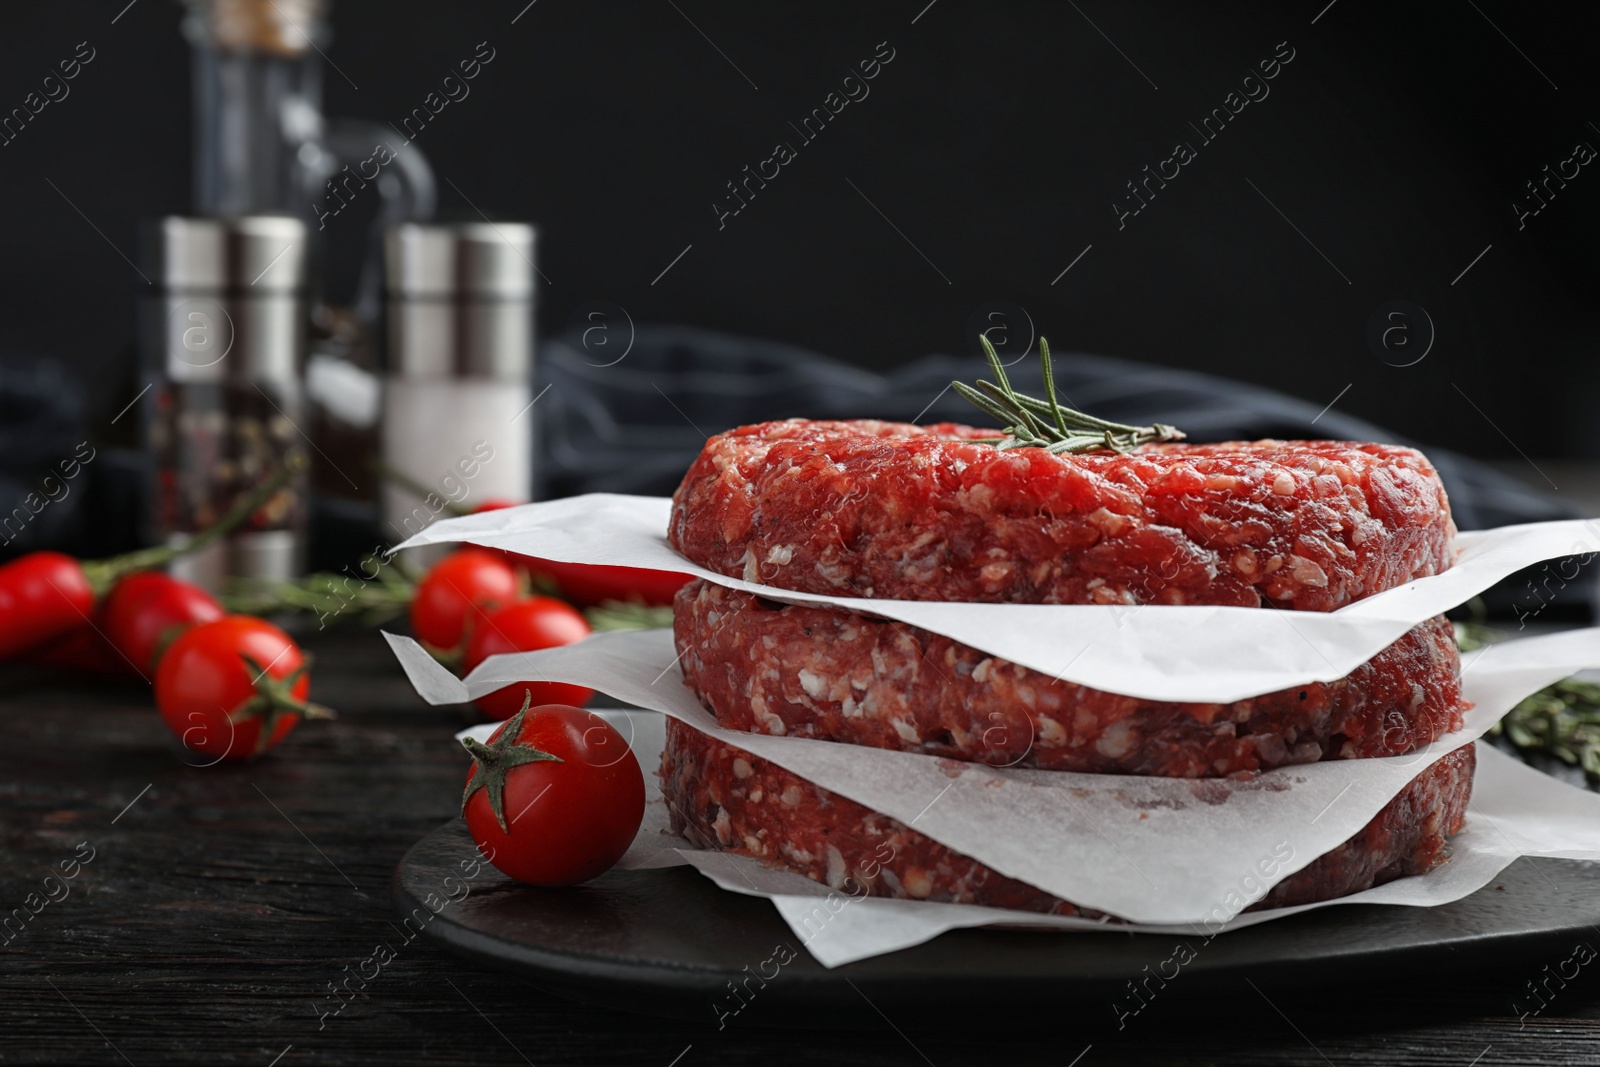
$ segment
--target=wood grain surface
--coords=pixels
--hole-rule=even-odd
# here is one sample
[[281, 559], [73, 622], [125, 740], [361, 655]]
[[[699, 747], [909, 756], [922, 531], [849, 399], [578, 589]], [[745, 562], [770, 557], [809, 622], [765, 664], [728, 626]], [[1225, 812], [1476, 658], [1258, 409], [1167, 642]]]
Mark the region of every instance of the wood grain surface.
[[[720, 1029], [711, 1010], [702, 1024], [583, 1004], [449, 955], [423, 938], [406, 939], [391, 900], [390, 876], [406, 849], [454, 813], [467, 763], [448, 741], [464, 720], [457, 709], [428, 709], [413, 694], [375, 633], [352, 633], [315, 641], [314, 697], [341, 710], [338, 722], [305, 725], [270, 756], [247, 766], [190, 767], [151, 706], [149, 691], [14, 667], [0, 673], [0, 711], [11, 732], [0, 748], [0, 911], [27, 915], [0, 936], [0, 1063], [41, 1064], [641, 1064], [647, 1067], [813, 1063], [835, 1065], [1044, 1063], [1082, 1067], [1127, 1062], [1166, 1064], [1600, 1064], [1600, 961], [1573, 970], [1568, 953], [1495, 967], [1295, 989], [1245, 981], [1227, 1000], [1193, 997], [1176, 981], [1119, 1031], [1111, 1014], [1064, 1003], [1060, 1017], [986, 1010], [981, 1017], [890, 1018], [866, 1009], [848, 1019], [788, 1019], [797, 1029], [763, 1028], [755, 1012]], [[396, 955], [336, 1016], [329, 989], [369, 959], [380, 942]], [[1546, 984], [1545, 1009], [1529, 1015], [1528, 982]], [[91, 850], [70, 881], [45, 879]]]

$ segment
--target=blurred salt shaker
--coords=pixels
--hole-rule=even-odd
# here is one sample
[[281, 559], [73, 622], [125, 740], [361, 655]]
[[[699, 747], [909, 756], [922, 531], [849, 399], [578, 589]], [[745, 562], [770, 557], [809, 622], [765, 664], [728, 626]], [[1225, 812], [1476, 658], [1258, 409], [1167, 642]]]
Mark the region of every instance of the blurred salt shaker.
[[527, 502], [533, 489], [533, 410], [535, 230], [528, 224], [499, 222], [456, 224], [398, 224], [386, 233], [387, 340], [381, 454], [391, 476], [385, 479], [382, 500], [384, 535], [398, 543], [453, 510], [496, 498]]

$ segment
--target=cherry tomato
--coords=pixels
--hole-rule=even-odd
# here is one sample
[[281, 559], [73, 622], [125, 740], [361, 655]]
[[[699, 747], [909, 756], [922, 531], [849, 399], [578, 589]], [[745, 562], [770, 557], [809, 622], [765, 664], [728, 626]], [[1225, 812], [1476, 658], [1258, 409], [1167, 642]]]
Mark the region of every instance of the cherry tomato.
[[463, 794], [462, 813], [472, 837], [496, 868], [514, 879], [539, 886], [573, 885], [594, 878], [615, 864], [631, 845], [642, 821], [645, 799], [643, 778], [636, 757], [618, 731], [597, 714], [558, 704], [530, 707], [526, 697], [518, 713], [493, 733], [488, 744], [463, 741], [475, 760]]
[[94, 605], [94, 587], [83, 566], [71, 556], [51, 551], [36, 551], [0, 566], [0, 658], [5, 658], [63, 637], [86, 624]]
[[413, 630], [419, 640], [438, 649], [452, 650], [460, 647], [475, 608], [493, 609], [514, 601], [520, 592], [517, 571], [500, 556], [484, 549], [467, 548], [450, 554], [429, 570], [419, 583], [411, 603], [410, 614]]
[[[568, 563], [495, 550], [526, 570], [536, 583], [551, 586], [562, 599], [580, 607], [591, 607], [608, 601], [639, 602], [653, 606], [670, 606], [678, 589], [691, 580], [691, 576], [683, 573], [620, 566]], [[492, 497], [473, 508], [474, 514], [516, 506], [508, 500]]]
[[99, 624], [107, 639], [143, 674], [153, 675], [160, 654], [175, 637], [189, 626], [221, 619], [227, 613], [211, 594], [198, 586], [158, 571], [142, 571], [125, 576], [114, 585], [99, 609]]
[[306, 659], [297, 645], [278, 627], [257, 618], [235, 615], [192, 627], [176, 638], [161, 657], [154, 682], [157, 705], [169, 728], [191, 749], [216, 759], [244, 759], [263, 752], [284, 740], [303, 716], [322, 717], [329, 713], [304, 701], [309, 688]]
[[[591, 630], [583, 615], [566, 603], [550, 597], [534, 597], [517, 601], [483, 615], [468, 637], [462, 663], [463, 674], [468, 673], [491, 655], [548, 648], [573, 643], [587, 636]], [[582, 704], [594, 694], [592, 690], [571, 684], [547, 681], [530, 681], [505, 687], [477, 699], [476, 705], [491, 718], [508, 719], [523, 706], [525, 691], [530, 691], [536, 704]]]

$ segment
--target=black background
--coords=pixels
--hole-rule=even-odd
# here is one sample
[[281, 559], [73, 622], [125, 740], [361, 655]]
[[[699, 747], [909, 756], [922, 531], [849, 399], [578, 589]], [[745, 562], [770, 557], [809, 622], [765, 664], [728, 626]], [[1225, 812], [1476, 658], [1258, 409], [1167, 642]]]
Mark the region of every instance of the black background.
[[[561, 331], [584, 301], [612, 300], [639, 322], [680, 322], [776, 338], [875, 368], [969, 347], [973, 312], [995, 299], [1018, 304], [1056, 345], [1235, 376], [1325, 404], [1349, 385], [1338, 406], [1418, 439], [1489, 457], [1594, 455], [1594, 236], [1600, 213], [1600, 179], [1587, 167], [1520, 231], [1511, 205], [1523, 183], [1569, 156], [1577, 140], [1600, 146], [1588, 9], [1580, 4], [1395, 5], [1349, 0], [1265, 4], [904, 2], [835, 4], [485, 2], [336, 2], [324, 73], [327, 114], [398, 122], [484, 41], [496, 58], [417, 138], [439, 173], [442, 213], [523, 218], [541, 227], [542, 331]], [[139, 221], [189, 209], [189, 54], [172, 0], [9, 4], [0, 45], [0, 109], [9, 112], [85, 39], [97, 57], [0, 155], [4, 225], [0, 354], [56, 354], [86, 375], [102, 413], [131, 397], [134, 302], [143, 283], [118, 251], [135, 257]], [[720, 231], [713, 205], [746, 164], [753, 166], [884, 40], [896, 57], [799, 157]], [[1365, 341], [1373, 310], [1397, 298], [1423, 306], [1437, 331], [1429, 356], [1413, 367], [1389, 367]], [[1296, 57], [1212, 144], [1200, 144], [1191, 128], [1285, 40]], [[1196, 144], [1200, 156], [1121, 231], [1110, 204], [1180, 139]], [[355, 211], [328, 221], [335, 241], [360, 241]]]

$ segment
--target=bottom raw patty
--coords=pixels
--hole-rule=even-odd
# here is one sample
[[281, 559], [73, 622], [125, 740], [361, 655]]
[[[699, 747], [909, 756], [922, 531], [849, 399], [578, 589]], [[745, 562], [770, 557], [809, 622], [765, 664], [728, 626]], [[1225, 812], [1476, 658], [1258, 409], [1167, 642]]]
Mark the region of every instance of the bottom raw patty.
[[1217, 777], [1321, 760], [1400, 755], [1424, 746], [1461, 726], [1460, 663], [1452, 625], [1441, 616], [1421, 623], [1343, 678], [1282, 690], [1230, 704], [1153, 702], [1058, 680], [917, 627], [830, 608], [783, 604], [696, 579], [679, 590], [674, 607], [675, 638], [686, 682], [723, 726], [737, 730], [831, 740], [1005, 766], [1173, 777]]
[[[961, 903], [1066, 915], [1098, 915], [1030, 885], [1005, 876], [937, 842], [893, 818], [821, 788], [786, 770], [669, 718], [661, 771], [662, 788], [670, 807], [673, 829], [699, 846], [745, 854], [843, 890], [848, 882], [878, 896]], [[1442, 758], [1410, 783], [1356, 835], [1275, 886], [1251, 909], [1290, 906], [1344, 896], [1400, 877], [1425, 873], [1445, 859], [1447, 838], [1462, 828], [1476, 762], [1474, 746], [1468, 745]]]

